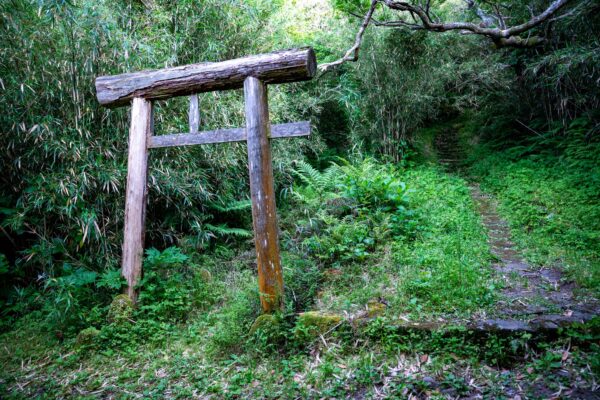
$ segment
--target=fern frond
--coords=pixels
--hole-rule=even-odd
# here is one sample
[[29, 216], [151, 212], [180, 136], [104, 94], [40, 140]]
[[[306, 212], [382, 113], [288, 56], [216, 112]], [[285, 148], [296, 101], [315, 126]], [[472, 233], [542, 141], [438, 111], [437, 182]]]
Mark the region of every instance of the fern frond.
[[243, 237], [247, 238], [253, 236], [251, 232], [245, 229], [239, 228], [231, 228], [224, 224], [218, 225], [217, 226], [210, 224], [203, 225], [215, 235], [220, 236], [230, 236]]
[[306, 162], [302, 160], [296, 161], [296, 167], [293, 171], [306, 185], [311, 186], [316, 188], [321, 177], [321, 173], [316, 169]]
[[336, 185], [341, 172], [339, 167], [337, 164], [333, 164], [326, 169], [322, 175], [322, 180], [324, 188], [334, 188]]
[[251, 201], [248, 199], [244, 200], [234, 201], [233, 202], [226, 204], [211, 203], [208, 205], [212, 208], [217, 210], [221, 212], [228, 212], [245, 210], [251, 208]]

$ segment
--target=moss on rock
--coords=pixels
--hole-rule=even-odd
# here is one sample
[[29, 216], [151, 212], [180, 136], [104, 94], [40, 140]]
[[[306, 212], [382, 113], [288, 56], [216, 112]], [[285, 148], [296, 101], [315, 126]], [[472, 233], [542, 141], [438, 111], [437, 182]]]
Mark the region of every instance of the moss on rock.
[[201, 279], [204, 283], [209, 283], [213, 280], [211, 272], [207, 269], [206, 268], [202, 268], [199, 272], [199, 275]]
[[384, 314], [387, 307], [386, 305], [376, 300], [370, 300], [367, 304], [367, 314], [369, 318], [372, 318], [380, 316]]
[[256, 318], [249, 331], [250, 335], [254, 335], [258, 331], [264, 331], [268, 332], [280, 329], [280, 321], [274, 315], [270, 314], [263, 314]]
[[83, 346], [90, 346], [95, 344], [96, 339], [100, 333], [100, 331], [93, 327], [89, 327], [79, 332], [76, 338], [76, 345], [80, 347]]
[[110, 305], [107, 318], [109, 323], [121, 323], [126, 322], [131, 320], [133, 313], [134, 309], [134, 305], [131, 299], [125, 294], [120, 294], [115, 297]]
[[296, 325], [296, 332], [297, 336], [304, 336], [306, 335], [315, 337], [326, 333], [337, 325], [342, 322], [342, 316], [337, 314], [314, 311], [310, 311], [299, 314]]
[[273, 345], [278, 346], [283, 345], [286, 341], [288, 332], [285, 327], [284, 321], [282, 320], [280, 315], [267, 314], [263, 314], [256, 319], [252, 325], [249, 332], [253, 340], [254, 340], [253, 345], [258, 346], [258, 348], [265, 348]]

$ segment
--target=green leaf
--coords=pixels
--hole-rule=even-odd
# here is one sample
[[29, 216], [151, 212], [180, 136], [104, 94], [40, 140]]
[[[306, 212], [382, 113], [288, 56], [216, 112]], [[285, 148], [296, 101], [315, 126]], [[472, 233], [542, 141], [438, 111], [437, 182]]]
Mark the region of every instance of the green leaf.
[[9, 272], [9, 264], [7, 259], [5, 255], [0, 253], [0, 274], [5, 274]]
[[218, 225], [217, 226], [209, 224], [205, 224], [205, 227], [213, 232], [216, 236], [227, 236], [248, 237], [252, 237], [252, 232], [241, 228], [231, 228], [224, 224]]
[[107, 269], [100, 277], [100, 278], [96, 284], [96, 286], [100, 288], [104, 287], [117, 290], [121, 288], [125, 284], [125, 280], [122, 274], [120, 269]]

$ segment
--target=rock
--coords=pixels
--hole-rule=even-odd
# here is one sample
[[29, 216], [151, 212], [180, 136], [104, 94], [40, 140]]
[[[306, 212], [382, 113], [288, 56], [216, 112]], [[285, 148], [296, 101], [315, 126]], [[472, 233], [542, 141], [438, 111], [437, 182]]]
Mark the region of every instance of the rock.
[[372, 318], [380, 316], [384, 314], [387, 307], [386, 304], [380, 302], [376, 300], [370, 300], [367, 304], [367, 314], [369, 318]]
[[251, 336], [258, 341], [254, 343], [259, 346], [263, 345], [281, 345], [285, 342], [287, 337], [286, 333], [287, 333], [281, 320], [278, 316], [270, 314], [263, 314], [256, 319], [252, 325], [249, 332]]
[[278, 330], [280, 326], [280, 322], [274, 315], [270, 314], [263, 314], [256, 318], [249, 331], [250, 335], [254, 335], [258, 331], [269, 332], [273, 330]]
[[95, 344], [96, 339], [100, 333], [100, 331], [93, 327], [89, 327], [79, 332], [76, 338], [76, 346], [90, 346]]
[[342, 322], [342, 316], [330, 313], [324, 313], [316, 311], [310, 311], [299, 314], [296, 325], [296, 333], [301, 336], [303, 335], [316, 336], [324, 334]]
[[202, 281], [206, 283], [208, 283], [212, 281], [212, 276], [211, 272], [204, 268], [203, 268], [199, 271], [199, 275]]
[[107, 317], [109, 323], [122, 323], [131, 321], [134, 309], [134, 305], [130, 298], [125, 294], [120, 294], [115, 297], [110, 305]]
[[354, 199], [342, 197], [336, 198], [327, 200], [325, 204], [325, 208], [329, 214], [339, 218], [343, 217], [352, 213], [353, 210], [356, 206], [356, 202]]
[[428, 387], [431, 388], [436, 388], [440, 386], [440, 384], [433, 378], [429, 376], [426, 376], [422, 378], [422, 382]]

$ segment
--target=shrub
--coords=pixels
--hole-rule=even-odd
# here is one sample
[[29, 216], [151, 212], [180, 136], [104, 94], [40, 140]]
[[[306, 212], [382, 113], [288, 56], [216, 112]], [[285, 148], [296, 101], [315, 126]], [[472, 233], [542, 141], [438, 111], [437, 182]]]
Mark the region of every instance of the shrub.
[[83, 349], [89, 348], [95, 346], [97, 343], [98, 338], [100, 334], [100, 331], [94, 327], [89, 327], [79, 332], [76, 339], [76, 344], [78, 348]]
[[304, 184], [295, 189], [296, 199], [306, 207], [304, 214], [310, 217], [307, 221], [300, 221], [298, 231], [308, 236], [302, 243], [305, 249], [319, 261], [335, 265], [356, 261], [364, 261], [377, 250], [380, 245], [393, 238], [402, 240], [412, 238], [417, 226], [417, 222], [409, 205], [409, 192], [402, 178], [402, 171], [393, 166], [386, 165], [369, 158], [352, 162], [338, 158], [338, 163], [334, 163], [322, 173], [305, 163], [299, 163], [296, 173]]
[[115, 297], [109, 307], [107, 318], [107, 321], [110, 323], [120, 324], [131, 320], [133, 316], [134, 308], [133, 303], [127, 294], [120, 294]]
[[192, 306], [191, 286], [190, 279], [193, 273], [193, 268], [189, 263], [189, 257], [176, 247], [170, 247], [161, 252], [155, 249], [146, 250], [146, 257], [144, 263], [144, 276], [140, 283], [139, 310], [144, 316], [157, 321], [168, 321], [173, 322], [182, 321], [190, 311]]
[[386, 164], [378, 163], [370, 157], [361, 162], [353, 164], [345, 160], [341, 159], [342, 165], [334, 165], [334, 170], [339, 170], [339, 186], [342, 196], [352, 198], [358, 202], [359, 206], [373, 211], [374, 208], [384, 210], [382, 211], [404, 212], [408, 203], [406, 184], [400, 179], [400, 175], [396, 168], [391, 164]]
[[67, 329], [72, 332], [76, 332], [84, 322], [84, 318], [86, 311], [94, 305], [97, 298], [94, 284], [97, 278], [97, 273], [81, 268], [75, 268], [69, 264], [64, 263], [60, 271], [60, 276], [47, 278], [44, 287], [47, 296], [46, 300], [43, 304], [43, 309], [46, 313], [46, 322], [51, 329]]
[[260, 313], [260, 306], [258, 293], [256, 287], [255, 277], [250, 274], [246, 274], [242, 287], [236, 287], [230, 292], [227, 300], [215, 318], [209, 329], [210, 342], [208, 348], [209, 352], [215, 354], [227, 354], [241, 350], [243, 343], [248, 339], [250, 328], [254, 320]]
[[137, 307], [133, 307], [129, 298], [123, 294], [116, 296], [108, 309], [107, 317], [108, 325], [102, 327], [101, 336], [106, 348], [134, 349], [134, 343], [161, 343], [174, 332], [177, 324], [185, 322], [195, 309], [204, 309], [216, 301], [216, 293], [219, 285], [208, 280], [211, 272], [192, 263], [189, 257], [176, 247], [171, 247], [162, 251], [148, 248], [144, 262], [144, 276], [138, 287], [140, 291]]

